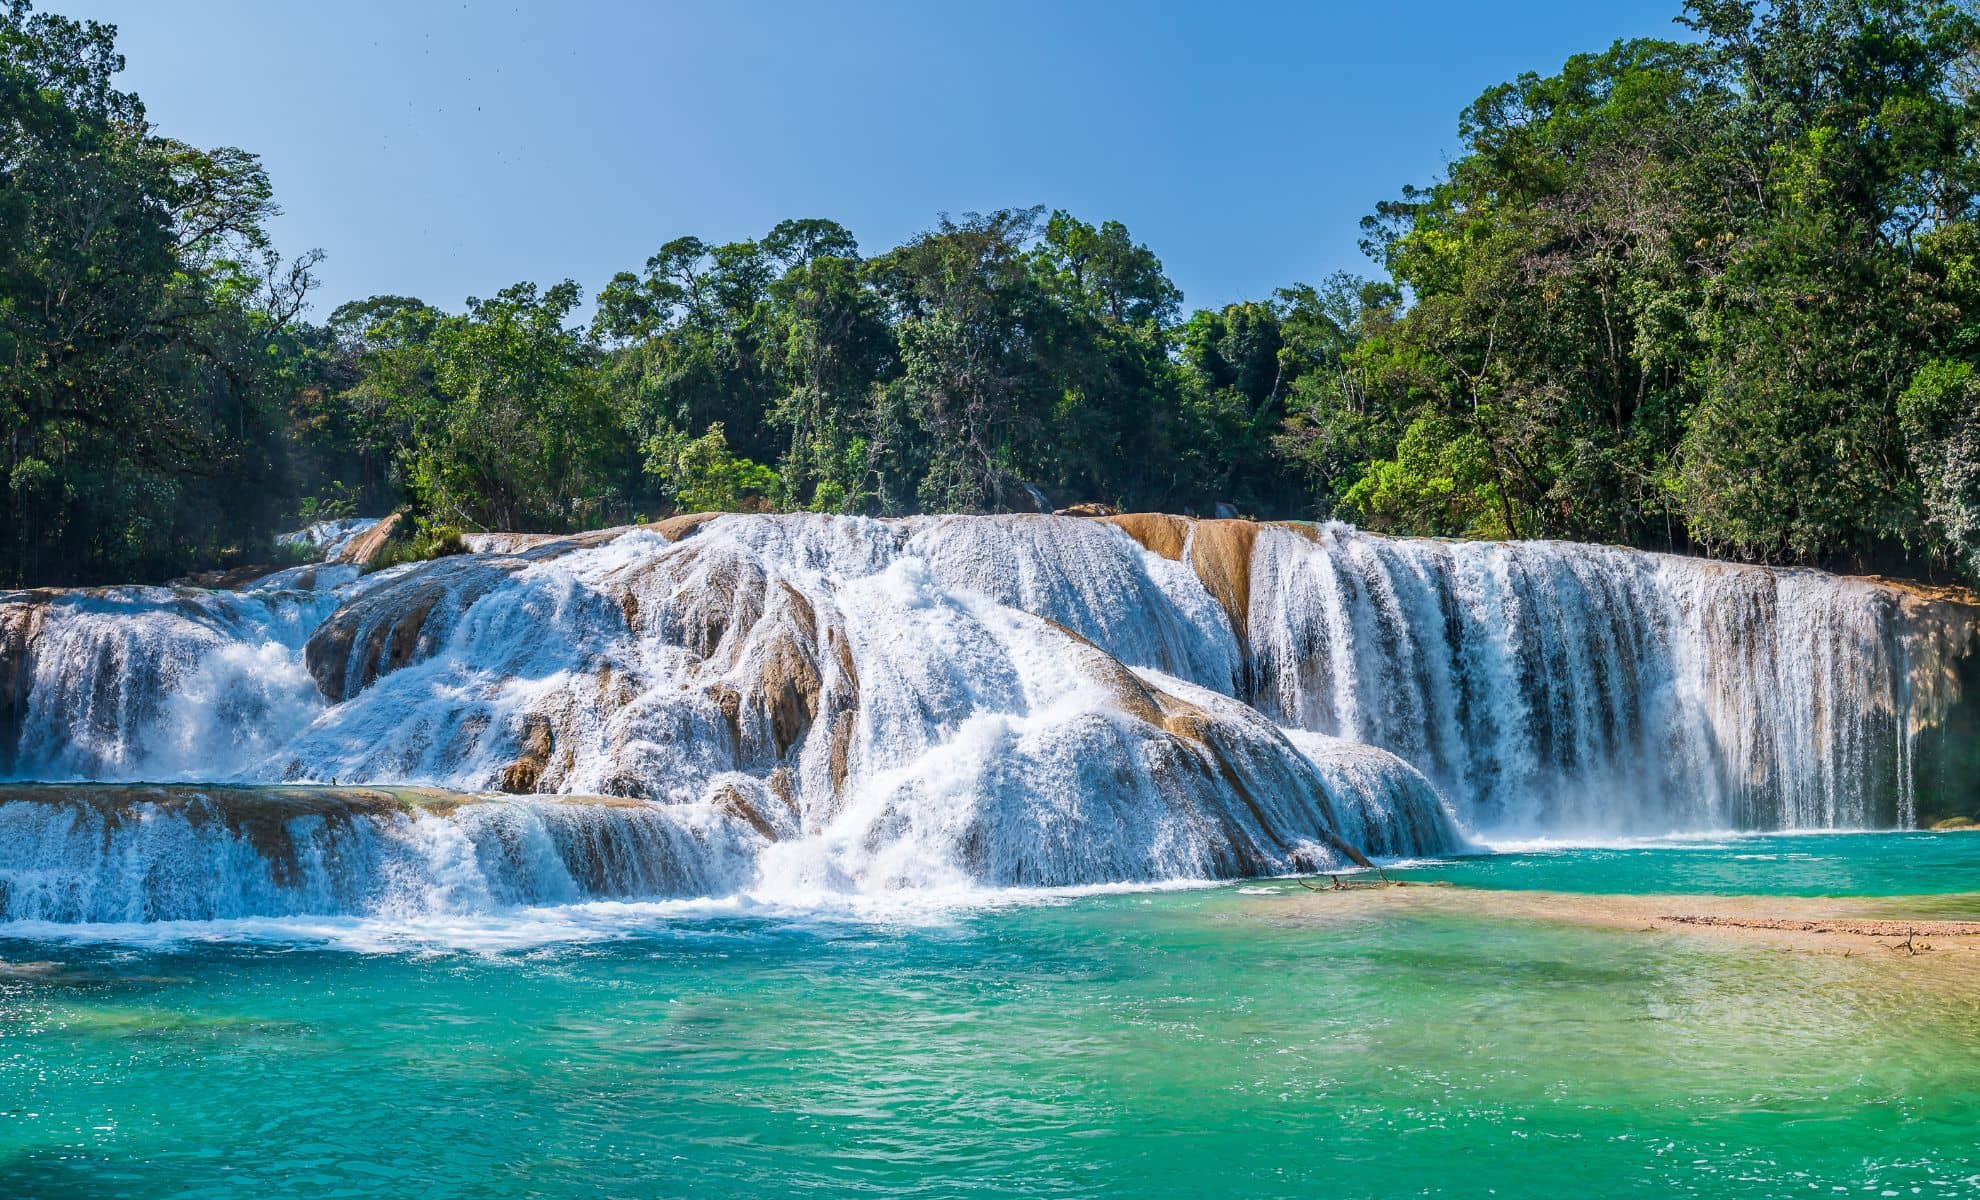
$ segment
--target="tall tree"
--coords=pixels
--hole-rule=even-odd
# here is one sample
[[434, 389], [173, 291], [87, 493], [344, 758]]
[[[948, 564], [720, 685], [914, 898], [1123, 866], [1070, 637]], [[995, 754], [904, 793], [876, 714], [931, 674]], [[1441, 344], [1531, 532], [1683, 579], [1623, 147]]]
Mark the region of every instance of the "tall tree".
[[525, 282], [506, 289], [490, 300], [470, 299], [465, 315], [447, 315], [402, 298], [386, 297], [367, 302], [363, 380], [347, 394], [350, 408], [386, 418], [402, 431], [398, 467], [419, 516], [431, 527], [568, 531], [624, 514], [613, 488], [613, 465], [629, 452], [625, 433], [606, 397], [584, 329], [569, 323], [582, 294], [567, 280], [543, 290]]
[[255, 156], [235, 149], [203, 151], [155, 135], [136, 96], [113, 86], [122, 65], [111, 26], [34, 13], [25, 0], [9, 0], [0, 11], [0, 435], [7, 440], [0, 523], [8, 538], [0, 578], [54, 582], [164, 573], [266, 539], [290, 491], [286, 408], [309, 365], [307, 347], [290, 329], [310, 285], [315, 254], [285, 264], [268, 245], [264, 224], [276, 211], [266, 175]]
[[960, 222], [944, 217], [936, 228], [872, 262], [873, 278], [893, 308], [900, 359], [899, 399], [930, 439], [927, 467], [918, 489], [918, 501], [932, 508], [970, 510], [1031, 505], [1027, 472], [1055, 395], [1038, 354], [1050, 317], [1025, 252], [1042, 210], [1027, 209], [965, 215]]

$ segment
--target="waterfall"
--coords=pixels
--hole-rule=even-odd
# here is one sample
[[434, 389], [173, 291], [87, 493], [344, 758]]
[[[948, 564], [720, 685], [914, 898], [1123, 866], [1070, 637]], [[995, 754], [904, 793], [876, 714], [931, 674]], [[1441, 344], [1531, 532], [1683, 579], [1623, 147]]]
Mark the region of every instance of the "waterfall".
[[0, 808], [0, 919], [69, 923], [228, 919], [319, 914], [410, 917], [602, 898], [723, 895], [747, 880], [757, 835], [703, 806], [666, 807], [532, 798], [484, 798], [414, 790], [156, 786], [39, 786], [14, 789]]
[[360, 535], [379, 523], [379, 518], [356, 517], [335, 519], [316, 522], [302, 529], [279, 535], [276, 540], [278, 545], [289, 549], [312, 553], [322, 561], [335, 560], [342, 550]]
[[[83, 781], [68, 789], [0, 785], [0, 917], [66, 920], [460, 909], [619, 895], [804, 897], [1224, 877], [1336, 868], [1375, 857], [1447, 853], [1478, 833], [1892, 826], [1915, 822], [1921, 794], [1972, 785], [1935, 766], [1962, 707], [1973, 610], [1866, 581], [1563, 543], [1455, 543], [1375, 537], [1351, 529], [1153, 516], [864, 518], [703, 515], [573, 537], [478, 535], [467, 554], [360, 575], [351, 567], [289, 568], [236, 592], [133, 588], [0, 595], [0, 768], [14, 780]], [[441, 788], [445, 803], [375, 790]], [[161, 793], [96, 784], [178, 782]]]
[[0, 700], [0, 765], [17, 777], [87, 780], [224, 776], [250, 767], [323, 706], [300, 655], [311, 630], [337, 606], [333, 592], [281, 588], [240, 592], [129, 586], [0, 599], [0, 648], [12, 694]]
[[1916, 820], [1915, 737], [1947, 717], [1952, 694], [1914, 695], [1915, 676], [1951, 674], [1971, 644], [1972, 612], [1945, 629], [1916, 610], [1934, 606], [1887, 586], [1803, 570], [1776, 570], [1569, 543], [1465, 543], [1385, 539], [1334, 525], [1318, 531], [1263, 531], [1254, 554], [1249, 653], [1255, 667], [1253, 703], [1276, 720], [1387, 748], [1422, 769], [1476, 827], [1523, 832], [1906, 827]]

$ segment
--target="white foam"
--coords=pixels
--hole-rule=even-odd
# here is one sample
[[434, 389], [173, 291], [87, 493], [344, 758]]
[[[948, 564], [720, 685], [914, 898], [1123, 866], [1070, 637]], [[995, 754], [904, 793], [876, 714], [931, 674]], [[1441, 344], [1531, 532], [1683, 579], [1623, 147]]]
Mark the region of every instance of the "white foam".
[[665, 900], [607, 901], [391, 916], [271, 916], [202, 920], [63, 922], [36, 920], [0, 921], [0, 939], [154, 949], [206, 943], [299, 947], [367, 954], [450, 952], [495, 953], [726, 930], [740, 920], [759, 933], [861, 926], [881, 931], [945, 926], [980, 913], [1029, 906], [1073, 904], [1089, 898], [1206, 890], [1227, 886], [1211, 880], [1171, 880], [1146, 884], [1101, 884], [1059, 888], [981, 888], [911, 889], [883, 895], [832, 893], [767, 897], [751, 894]]
[[272, 872], [226, 820], [190, 826], [156, 814], [110, 829], [0, 820], [0, 912], [23, 918], [273, 918], [326, 910], [361, 921], [472, 921], [519, 906], [720, 896], [815, 910], [991, 891], [1337, 870], [1357, 853], [1406, 860], [1473, 849], [1725, 845], [1735, 829], [1857, 827], [1908, 820], [1909, 738], [1932, 714], [1904, 685], [1906, 665], [1939, 661], [1884, 593], [1847, 581], [1560, 543], [1456, 544], [1375, 538], [1344, 527], [1257, 530], [1243, 639], [1189, 562], [1152, 554], [1111, 524], [1076, 519], [959, 517], [896, 521], [799, 516], [722, 516], [675, 542], [645, 528], [589, 539], [493, 538], [482, 552], [371, 573], [288, 573], [244, 594], [126, 588], [6, 601], [39, 606], [13, 773], [30, 778], [416, 783], [476, 793], [501, 787], [520, 762], [540, 789], [651, 800], [583, 817], [511, 802], [381, 829], [296, 830], [302, 873]]

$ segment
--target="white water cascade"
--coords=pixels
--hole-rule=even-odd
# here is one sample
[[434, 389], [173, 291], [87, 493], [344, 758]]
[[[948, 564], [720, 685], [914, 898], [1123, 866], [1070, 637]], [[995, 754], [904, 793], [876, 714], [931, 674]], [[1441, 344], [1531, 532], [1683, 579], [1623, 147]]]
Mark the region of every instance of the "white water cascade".
[[1335, 526], [1310, 541], [1282, 534], [1259, 536], [1252, 566], [1251, 699], [1274, 720], [1388, 748], [1425, 771], [1476, 827], [1523, 832], [1578, 832], [1905, 827], [1916, 822], [1915, 748], [1918, 734], [1943, 722], [1957, 695], [1946, 685], [1970, 647], [1975, 616], [1962, 605], [1924, 601], [1891, 587], [1812, 571], [1767, 569], [1570, 543], [1456, 543], [1378, 538]]
[[0, 918], [69, 921], [423, 911], [631, 896], [808, 898], [1274, 874], [1457, 849], [1471, 830], [1651, 832], [1912, 824], [1920, 755], [1957, 707], [1972, 611], [1865, 582], [1588, 546], [1403, 541], [1326, 528], [1167, 518], [720, 516], [569, 538], [487, 535], [467, 554], [360, 576], [349, 566], [285, 571], [235, 593], [142, 587], [0, 596], [0, 769], [13, 780], [90, 781], [67, 788], [0, 785]]
[[416, 918], [437, 913], [486, 911], [504, 906], [660, 896], [728, 895], [748, 883], [756, 847], [746, 831], [724, 830], [705, 808], [528, 797], [466, 797], [414, 789], [245, 789], [204, 786], [27, 786], [0, 805], [0, 909], [7, 919], [62, 923], [191, 920], [331, 914]]

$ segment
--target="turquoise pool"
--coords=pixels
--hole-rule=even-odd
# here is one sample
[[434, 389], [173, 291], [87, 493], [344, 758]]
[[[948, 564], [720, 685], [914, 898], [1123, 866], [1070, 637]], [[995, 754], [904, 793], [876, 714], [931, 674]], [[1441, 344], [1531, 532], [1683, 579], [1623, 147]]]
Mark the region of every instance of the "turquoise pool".
[[[505, 941], [438, 930], [334, 949], [320, 931], [260, 929], [256, 941], [0, 940], [0, 1195], [50, 1197], [1153, 1196], [1970, 1195], [1980, 1190], [1980, 1004], [1959, 992], [1897, 985], [1874, 962], [1758, 952], [1717, 941], [1376, 906], [1321, 921], [1298, 915], [1286, 892], [1234, 886], [855, 919], [606, 908]], [[1742, 838], [1725, 849], [1579, 850], [1453, 863], [1416, 872], [1503, 887], [1885, 893], [1912, 880], [1956, 892], [1980, 851], [1980, 837]]]

